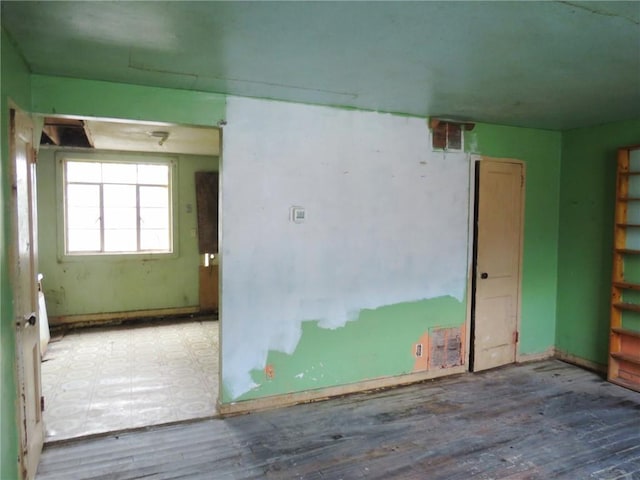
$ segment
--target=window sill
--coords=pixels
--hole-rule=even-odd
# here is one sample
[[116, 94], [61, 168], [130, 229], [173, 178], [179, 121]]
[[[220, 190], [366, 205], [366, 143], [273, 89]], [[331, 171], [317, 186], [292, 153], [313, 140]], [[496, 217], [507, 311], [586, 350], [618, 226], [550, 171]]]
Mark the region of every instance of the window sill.
[[158, 261], [174, 259], [179, 257], [178, 251], [162, 253], [135, 252], [129, 253], [116, 253], [112, 254], [108, 253], [68, 254], [64, 254], [58, 257], [58, 263], [87, 262], [122, 262], [141, 261], [145, 262], [152, 261]]

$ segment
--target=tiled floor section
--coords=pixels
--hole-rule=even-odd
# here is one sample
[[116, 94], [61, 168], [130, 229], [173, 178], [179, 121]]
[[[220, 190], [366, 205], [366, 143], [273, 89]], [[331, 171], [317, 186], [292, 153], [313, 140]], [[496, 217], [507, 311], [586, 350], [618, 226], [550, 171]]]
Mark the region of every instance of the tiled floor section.
[[74, 331], [49, 344], [42, 367], [43, 391], [46, 403], [45, 415], [46, 441], [58, 440], [105, 432], [215, 415], [218, 392], [218, 353], [219, 347], [218, 322], [211, 319], [199, 319], [195, 321], [158, 322], [142, 325], [95, 328]]

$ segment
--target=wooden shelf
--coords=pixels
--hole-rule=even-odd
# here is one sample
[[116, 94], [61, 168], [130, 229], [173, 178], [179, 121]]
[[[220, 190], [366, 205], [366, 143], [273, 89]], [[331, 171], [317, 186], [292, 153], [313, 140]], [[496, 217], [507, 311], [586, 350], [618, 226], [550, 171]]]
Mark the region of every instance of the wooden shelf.
[[619, 335], [632, 337], [636, 338], [640, 338], [640, 331], [635, 331], [626, 329], [619, 327], [614, 327], [610, 330], [614, 333]]
[[640, 392], [640, 388], [637, 384], [621, 378], [617, 377], [618, 378], [610, 378], [609, 381], [610, 382], [626, 388]]
[[618, 309], [623, 310], [633, 311], [640, 312], [640, 304], [625, 303], [621, 302], [619, 303], [615, 303], [614, 302], [613, 307]]
[[640, 212], [640, 197], [636, 192], [630, 190], [630, 177], [640, 175], [640, 171], [631, 170], [632, 158], [639, 153], [640, 147], [624, 147], [617, 150], [617, 178], [616, 189], [614, 243], [615, 247], [613, 255], [612, 296], [613, 300], [610, 316], [608, 380], [619, 385], [635, 390], [640, 392], [640, 331], [623, 328], [623, 312], [631, 312], [640, 313], [640, 303], [630, 303], [622, 301], [623, 294], [622, 290], [640, 291], [640, 283], [634, 283], [625, 279], [625, 262], [631, 260], [626, 256], [635, 255], [640, 255], [640, 249], [628, 247], [627, 237], [628, 229], [633, 228], [640, 228], [640, 222], [635, 223], [630, 219], [639, 218]]
[[616, 253], [634, 255], [640, 255], [640, 249], [627, 249], [622, 248], [618, 249], [614, 249]]
[[613, 287], [618, 288], [632, 290], [640, 291], [640, 284], [633, 283], [627, 282], [613, 282]]
[[640, 356], [635, 356], [623, 353], [611, 352], [610, 356], [616, 359], [616, 360], [623, 361], [636, 365], [640, 366]]

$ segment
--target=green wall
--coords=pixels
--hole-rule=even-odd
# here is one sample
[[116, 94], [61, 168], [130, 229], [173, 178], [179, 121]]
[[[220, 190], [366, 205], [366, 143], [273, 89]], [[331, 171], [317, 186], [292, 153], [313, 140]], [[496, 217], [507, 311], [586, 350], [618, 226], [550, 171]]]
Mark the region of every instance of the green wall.
[[0, 217], [3, 229], [0, 238], [0, 309], [1, 313], [0, 322], [0, 478], [10, 480], [18, 477], [18, 435], [16, 419], [15, 346], [14, 314], [12, 306], [12, 292], [9, 282], [8, 245], [11, 240], [10, 218], [7, 214], [10, 196], [9, 179], [9, 98], [22, 109], [30, 110], [30, 78], [28, 68], [10, 39], [2, 28], [1, 35], [1, 97], [0, 130], [1, 157], [0, 170], [0, 196], [2, 204], [0, 211]]
[[[40, 247], [41, 267], [45, 276], [44, 287], [51, 305], [51, 315], [90, 313], [127, 310], [142, 308], [158, 308], [193, 305], [197, 304], [197, 281], [193, 280], [190, 266], [195, 260], [185, 260], [178, 266], [170, 262], [157, 265], [155, 261], [135, 265], [119, 262], [69, 263], [62, 267], [52, 264], [53, 255], [47, 251], [52, 245], [51, 239], [44, 236], [41, 229]], [[31, 75], [31, 104], [33, 113], [161, 122], [187, 125], [216, 126], [225, 120], [226, 96], [218, 94], [69, 78], [40, 75]], [[179, 281], [189, 284], [178, 289], [159, 291], [144, 289], [144, 293], [139, 293], [141, 302], [136, 302], [130, 292], [131, 285], [145, 285], [152, 270], [153, 281], [149, 284], [157, 285], [176, 272], [171, 267], [178, 267]], [[118, 290], [111, 290], [112, 296], [88, 301], [76, 286], [82, 285], [86, 286], [87, 274], [96, 281], [91, 286], [99, 291], [109, 279], [118, 278]], [[187, 214], [185, 226], [181, 224], [180, 243], [185, 243], [188, 252], [194, 240], [189, 229], [194, 214]], [[188, 166], [183, 175], [179, 175], [181, 184], [180, 191], [186, 191], [187, 182], [191, 182], [193, 171]], [[39, 202], [43, 208], [51, 208], [54, 203], [45, 203], [42, 197]], [[51, 188], [48, 193], [44, 184], [45, 191], [39, 193], [53, 200]], [[39, 183], [52, 172], [39, 173]], [[193, 275], [197, 275], [197, 268], [193, 267]], [[115, 298], [127, 288], [127, 293]], [[181, 208], [188, 203], [181, 200]], [[63, 295], [59, 287], [66, 288]], [[122, 282], [123, 274], [128, 282]], [[184, 208], [180, 213], [187, 213]]]
[[[415, 368], [416, 359], [413, 344], [425, 342], [423, 335], [430, 333], [432, 328], [464, 327], [467, 309], [466, 302], [460, 302], [449, 296], [432, 299], [386, 306], [375, 309], [362, 310], [356, 319], [335, 330], [318, 327], [318, 321], [307, 321], [302, 323], [302, 336], [293, 354], [289, 355], [276, 351], [270, 351], [266, 362], [273, 370], [273, 376], [268, 376], [264, 370], [254, 370], [251, 375], [258, 387], [234, 400], [245, 400], [280, 394], [355, 383], [363, 380], [401, 375], [423, 370]], [[233, 400], [228, 391], [223, 388], [221, 402], [227, 402]]]
[[[62, 202], [57, 181], [55, 155], [57, 149], [41, 148], [37, 170], [38, 190], [39, 268], [44, 275], [43, 284], [49, 317], [84, 314], [198, 306], [198, 272], [199, 258], [197, 240], [197, 224], [194, 176], [196, 171], [218, 171], [218, 157], [178, 155], [168, 156], [177, 159], [177, 200], [173, 218], [178, 222], [176, 245], [177, 254], [169, 256], [95, 256], [68, 258], [61, 257], [62, 247], [56, 243], [61, 240], [60, 230], [56, 236], [58, 212]], [[124, 153], [142, 161], [167, 156], [155, 154]], [[88, 150], [87, 157], [93, 153]]]
[[[640, 142], [640, 120], [562, 132], [480, 124], [467, 136], [467, 150], [487, 156], [525, 160], [527, 168], [521, 339], [520, 354], [543, 353], [555, 345], [562, 351], [598, 363], [606, 363], [609, 286], [611, 257], [615, 151], [618, 146]], [[29, 76], [27, 68], [3, 30], [2, 37], [2, 200], [5, 205], [8, 198], [7, 178], [7, 95], [24, 108], [43, 113], [92, 116], [203, 125], [214, 125], [225, 118], [225, 99], [219, 95], [33, 75]], [[312, 320], [304, 323], [300, 344], [292, 356], [270, 351], [267, 362], [279, 365], [276, 376], [266, 382], [263, 371], [253, 373], [255, 381], [262, 386], [251, 395], [260, 396], [299, 389], [296, 375], [313, 365], [317, 346], [341, 342], [356, 349], [358, 361], [339, 378], [327, 378], [313, 383], [318, 386], [339, 384], [363, 378], [362, 369], [371, 364], [379, 375], [385, 375], [390, 367], [394, 371], [410, 371], [414, 360], [410, 352], [390, 366], [380, 362], [375, 350], [385, 348], [380, 341], [394, 326], [389, 320], [399, 314], [406, 318], [423, 317], [428, 310], [444, 320], [436, 323], [459, 325], [463, 314], [462, 306], [445, 298], [422, 303], [394, 305], [360, 313], [360, 319], [334, 331], [319, 329]], [[14, 338], [6, 251], [8, 231], [6, 214], [3, 218], [1, 355], [2, 385], [1, 423], [2, 479], [16, 477], [17, 433], [15, 422]], [[417, 324], [403, 332], [403, 345], [423, 332], [425, 324]], [[52, 289], [58, 263], [41, 269], [45, 272], [45, 288]], [[41, 213], [54, 204], [42, 205], [44, 198], [52, 192], [52, 185], [39, 184]], [[40, 183], [47, 175], [44, 161], [39, 170]], [[40, 255], [47, 251], [43, 237], [40, 241]], [[382, 333], [367, 340], [372, 329]], [[41, 266], [45, 267], [47, 261], [41, 256]], [[319, 338], [327, 335], [337, 335], [332, 338]], [[57, 307], [50, 306], [52, 316]]]
[[559, 351], [602, 365], [606, 365], [608, 350], [608, 334], [612, 264], [616, 155], [617, 148], [640, 143], [640, 120], [603, 125], [596, 127], [571, 130], [563, 132], [561, 185], [556, 344]]
[[31, 97], [32, 109], [34, 113], [134, 120], [163, 122], [188, 125], [216, 126], [225, 119], [225, 96], [220, 94], [152, 87], [61, 77], [38, 75], [31, 75]]
[[467, 137], [467, 149], [473, 152], [492, 157], [518, 159], [526, 162], [526, 186], [521, 318], [520, 343], [520, 354], [542, 353], [553, 347], [555, 342], [556, 298], [558, 258], [557, 249], [558, 242], [560, 185], [561, 132], [484, 124], [477, 124], [475, 128]]
[[7, 167], [9, 162], [8, 145], [8, 98], [24, 109], [38, 113], [116, 118], [209, 126], [217, 126], [225, 117], [225, 96], [201, 92], [187, 92], [162, 88], [153, 88], [38, 75], [32, 75], [11, 40], [3, 29], [1, 41], [1, 93], [0, 140], [2, 148], [1, 179], [2, 216], [3, 234], [1, 238], [1, 272], [0, 371], [1, 375], [0, 416], [0, 478], [9, 480], [17, 477], [18, 437], [15, 410], [16, 393], [15, 380], [15, 344], [7, 252], [6, 246], [10, 236], [9, 223], [5, 211], [9, 196]]
[[[434, 327], [461, 327], [466, 320], [466, 301], [461, 303], [450, 297], [442, 297], [422, 301], [397, 304], [360, 312], [358, 318], [335, 330], [322, 329], [314, 320], [303, 321], [300, 341], [292, 354], [269, 350], [266, 362], [270, 371], [253, 370], [252, 378], [257, 387], [235, 399], [223, 385], [221, 402], [249, 400], [262, 397], [359, 382], [363, 380], [411, 373], [414, 368], [415, 357], [410, 347]], [[472, 133], [468, 134], [466, 143], [468, 151], [490, 157], [520, 159], [526, 163], [526, 188], [521, 317], [520, 355], [550, 354], [555, 344], [557, 283], [561, 152], [561, 132], [484, 124], [477, 124]]]

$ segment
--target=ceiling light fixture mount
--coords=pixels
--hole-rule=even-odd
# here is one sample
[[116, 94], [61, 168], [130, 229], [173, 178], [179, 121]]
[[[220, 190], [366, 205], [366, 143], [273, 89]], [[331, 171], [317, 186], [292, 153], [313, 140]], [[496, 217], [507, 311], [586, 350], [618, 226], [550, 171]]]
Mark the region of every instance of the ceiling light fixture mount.
[[158, 145], [161, 146], [166, 142], [170, 135], [170, 131], [153, 131], [148, 133], [151, 137], [158, 138], [159, 140]]

